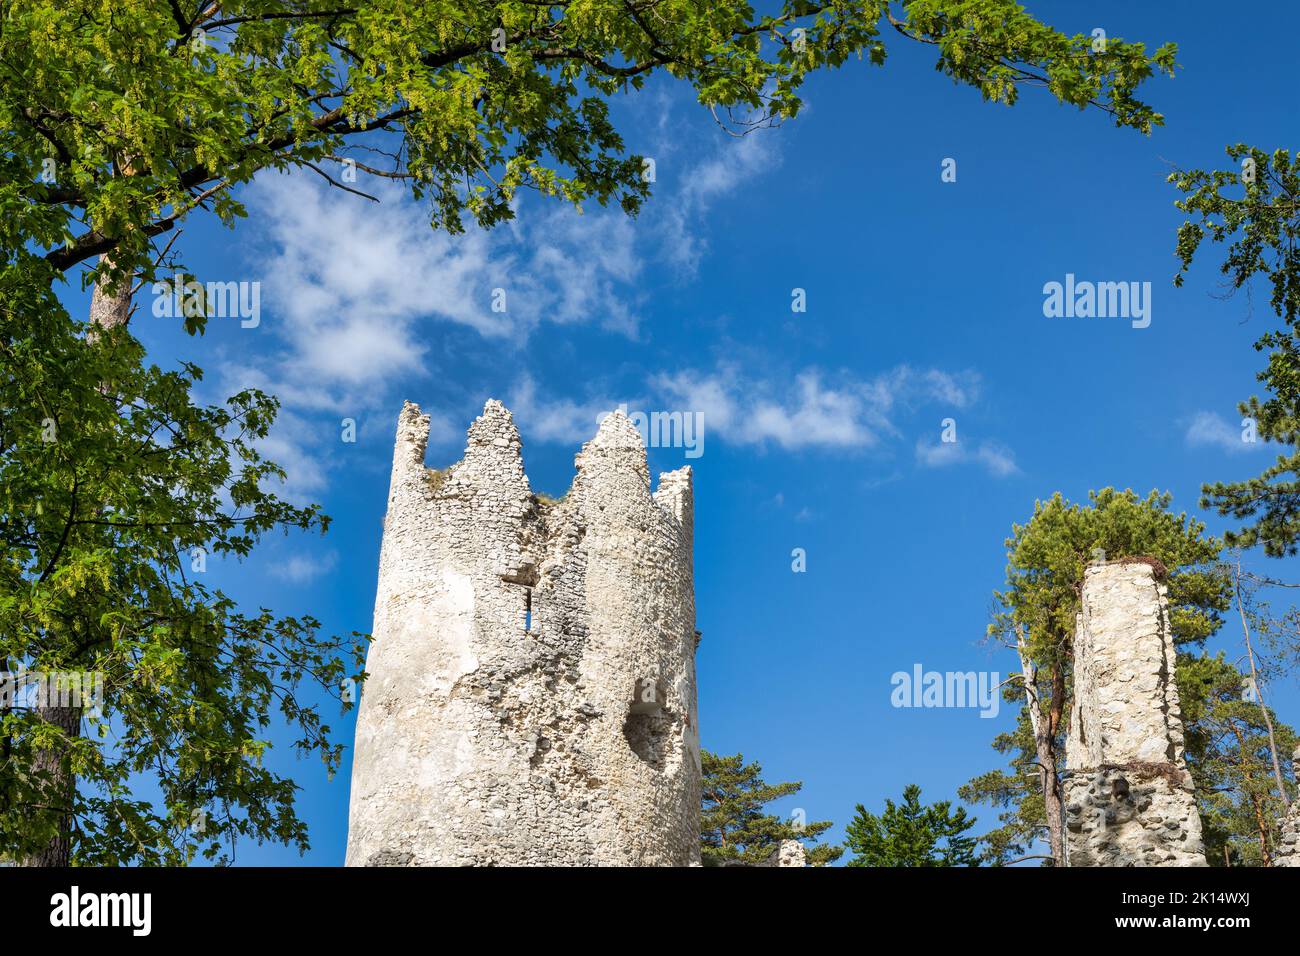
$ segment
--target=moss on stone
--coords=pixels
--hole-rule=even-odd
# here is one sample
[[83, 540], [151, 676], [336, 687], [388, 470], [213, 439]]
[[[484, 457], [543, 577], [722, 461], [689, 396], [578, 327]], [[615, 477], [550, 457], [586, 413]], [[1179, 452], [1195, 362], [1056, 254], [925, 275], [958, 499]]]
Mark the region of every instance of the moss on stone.
[[445, 482], [449, 469], [441, 469], [425, 468], [424, 479], [425, 485], [430, 492], [436, 493]]

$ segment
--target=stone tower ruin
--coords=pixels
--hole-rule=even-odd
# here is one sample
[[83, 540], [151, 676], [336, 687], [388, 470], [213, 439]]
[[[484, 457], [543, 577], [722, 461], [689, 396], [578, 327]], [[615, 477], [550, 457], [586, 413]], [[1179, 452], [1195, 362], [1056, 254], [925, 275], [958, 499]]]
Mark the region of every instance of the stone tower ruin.
[[566, 496], [553, 501], [533, 493], [524, 470], [519, 434], [506, 407], [491, 400], [469, 430], [464, 458], [441, 472], [424, 466], [430, 419], [408, 402], [399, 415], [368, 670], [357, 721], [347, 854], [347, 865], [691, 865], [699, 862], [700, 769], [695, 665], [696, 642], [692, 555], [692, 477], [689, 467], [663, 474], [652, 494], [643, 439], [625, 415], [612, 413], [576, 458], [577, 474]]
[[1090, 564], [1085, 571], [1074, 645], [1074, 700], [1066, 749], [1066, 853], [1068, 866], [1206, 866], [1199, 813], [1184, 755], [1184, 739], [1178, 692], [1174, 677], [1175, 655], [1162, 570], [1152, 562], [1133, 559]]

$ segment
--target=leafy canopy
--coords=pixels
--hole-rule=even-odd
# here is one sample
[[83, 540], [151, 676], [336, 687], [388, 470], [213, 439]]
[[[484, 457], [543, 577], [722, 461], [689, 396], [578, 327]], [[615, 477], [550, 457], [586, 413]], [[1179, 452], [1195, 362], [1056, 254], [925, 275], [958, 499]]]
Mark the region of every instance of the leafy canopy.
[[211, 208], [227, 225], [245, 211], [232, 189], [264, 169], [311, 168], [345, 188], [353, 171], [404, 179], [429, 205], [432, 225], [457, 232], [468, 219], [487, 226], [509, 218], [522, 187], [578, 204], [615, 202], [633, 214], [650, 192], [641, 157], [629, 149], [609, 117], [609, 102], [659, 74], [687, 82], [727, 128], [740, 132], [797, 115], [808, 74], [858, 59], [882, 65], [889, 35], [933, 46], [937, 69], [997, 103], [1014, 104], [1023, 87], [1043, 87], [1062, 103], [1106, 111], [1117, 124], [1147, 132], [1163, 118], [1135, 94], [1155, 72], [1173, 74], [1175, 47], [1065, 35], [1041, 23], [1011, 0], [826, 0], [787, 0], [762, 13], [743, 0], [610, 0], [467, 2], [463, 0], [232, 0], [16, 0], [6, 5], [0, 38], [0, 244], [8, 255], [31, 242], [61, 271], [116, 248], [104, 271], [150, 270], [149, 241], [196, 207]]
[[[94, 675], [103, 684], [102, 712], [82, 736], [43, 719], [29, 693], [0, 711], [0, 855], [23, 859], [47, 846], [64, 819], [72, 820], [72, 862], [85, 865], [184, 864], [195, 855], [227, 860], [238, 836], [308, 846], [305, 826], [294, 811], [296, 785], [263, 766], [272, 716], [292, 729], [298, 752], [318, 755], [332, 773], [342, 753], [315, 704], [303, 699], [312, 684], [328, 696], [348, 698], [344, 681], [362, 676], [364, 638], [325, 638], [312, 617], [276, 617], [267, 609], [244, 614], [227, 595], [203, 583], [206, 560], [244, 557], [272, 529], [324, 530], [327, 522], [317, 509], [292, 507], [263, 488], [283, 475], [256, 450], [275, 417], [276, 401], [257, 391], [243, 391], [219, 406], [196, 405], [189, 396], [199, 371], [189, 364], [169, 373], [145, 362], [141, 346], [122, 328], [87, 337], [50, 292], [49, 266], [37, 260], [0, 270], [0, 670]], [[68, 792], [69, 773], [79, 784]]]

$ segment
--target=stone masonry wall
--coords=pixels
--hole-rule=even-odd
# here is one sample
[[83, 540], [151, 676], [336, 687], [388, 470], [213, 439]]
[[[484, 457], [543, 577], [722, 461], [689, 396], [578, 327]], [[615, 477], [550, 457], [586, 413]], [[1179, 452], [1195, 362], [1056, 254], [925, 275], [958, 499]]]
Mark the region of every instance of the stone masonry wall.
[[806, 850], [802, 843], [797, 840], [788, 839], [780, 841], [767, 860], [759, 866], [772, 867], [804, 867], [808, 866]]
[[1086, 568], [1074, 645], [1074, 690], [1066, 757], [1065, 805], [1067, 865], [1074, 866], [1205, 866], [1201, 824], [1185, 759], [1182, 721], [1174, 672], [1175, 654], [1169, 620], [1166, 589], [1151, 563], [1131, 560], [1091, 564]]
[[[1282, 819], [1279, 842], [1273, 853], [1273, 866], [1300, 867], [1300, 794], [1291, 803], [1288, 811]], [[1300, 780], [1300, 745], [1293, 752], [1292, 763], [1293, 772]]]
[[1273, 865], [1283, 867], [1300, 867], [1300, 800], [1293, 802], [1287, 815], [1283, 818], [1278, 846], [1274, 850]]
[[357, 724], [347, 865], [687, 865], [699, 863], [700, 768], [694, 659], [696, 642], [692, 557], [693, 506], [690, 468], [662, 475], [652, 495], [642, 439], [625, 415], [611, 414], [577, 457], [574, 485], [558, 502], [534, 496], [524, 471], [519, 434], [506, 407], [490, 400], [469, 431], [464, 459], [441, 472], [423, 465], [430, 421], [408, 402], [399, 417], [373, 630]]

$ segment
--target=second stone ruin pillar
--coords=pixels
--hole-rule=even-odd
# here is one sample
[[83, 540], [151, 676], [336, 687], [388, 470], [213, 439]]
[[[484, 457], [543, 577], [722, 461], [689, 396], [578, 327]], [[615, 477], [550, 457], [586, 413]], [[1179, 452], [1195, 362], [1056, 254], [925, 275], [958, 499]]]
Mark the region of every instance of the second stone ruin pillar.
[[1066, 859], [1069, 866], [1205, 866], [1201, 823], [1184, 754], [1184, 735], [1174, 670], [1175, 660], [1163, 568], [1155, 561], [1132, 559], [1088, 565], [1085, 572], [1074, 646], [1074, 692], [1066, 754]]

